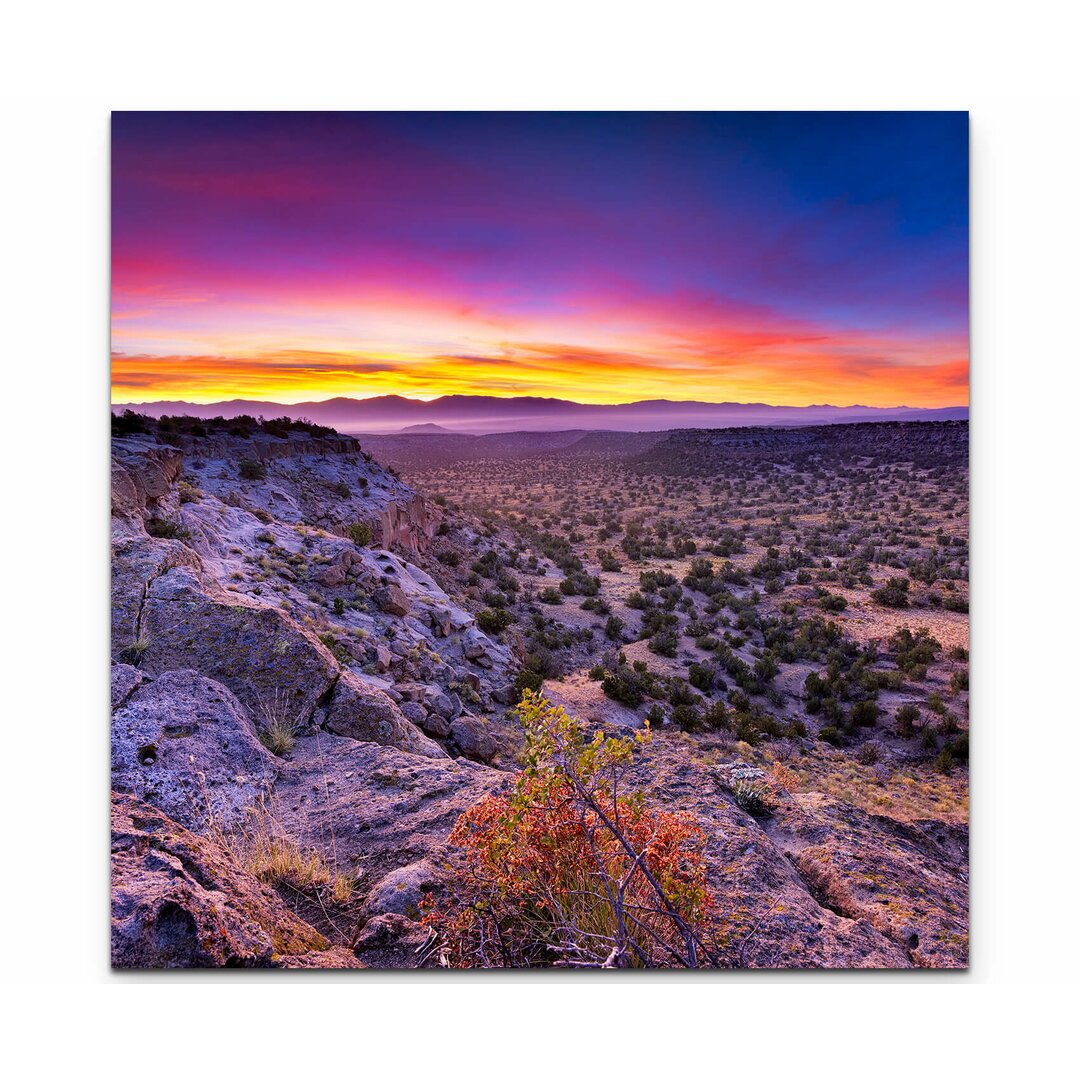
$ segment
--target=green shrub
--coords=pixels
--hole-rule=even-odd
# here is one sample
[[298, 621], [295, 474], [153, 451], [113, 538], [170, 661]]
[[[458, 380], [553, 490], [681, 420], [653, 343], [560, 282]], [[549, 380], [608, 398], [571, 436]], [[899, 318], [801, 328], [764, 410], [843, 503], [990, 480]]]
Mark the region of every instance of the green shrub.
[[940, 752], [935, 760], [934, 765], [937, 770], [946, 775], [951, 772], [954, 764], [954, 758], [952, 750], [949, 746], [945, 746]]
[[685, 732], [695, 732], [703, 730], [705, 726], [700, 712], [694, 704], [684, 703], [675, 706], [672, 710], [671, 717], [672, 723]]
[[606, 696], [625, 705], [634, 710], [641, 705], [645, 696], [641, 681], [632, 671], [628, 671], [624, 665], [620, 665], [617, 671], [606, 674], [601, 683], [601, 688]]
[[358, 547], [365, 547], [371, 545], [373, 538], [373, 531], [370, 525], [366, 522], [356, 522], [348, 526], [347, 530], [347, 534], [350, 540]]
[[849, 718], [853, 726], [872, 727], [876, 725], [880, 711], [877, 702], [870, 700], [855, 702], [850, 711]]
[[238, 470], [240, 478], [247, 480], [265, 480], [267, 473], [266, 466], [260, 461], [256, 459], [242, 459], [239, 463]]
[[149, 535], [156, 538], [184, 540], [188, 538], [188, 532], [177, 522], [167, 519], [150, 517], [145, 524], [146, 530]]
[[713, 682], [713, 671], [708, 666], [697, 663], [690, 663], [688, 671], [688, 679], [691, 685], [700, 690], [704, 693], [708, 693], [712, 688]]
[[476, 615], [477, 624], [486, 634], [498, 634], [505, 630], [514, 620], [512, 614], [504, 609], [485, 608]]
[[671, 630], [663, 630], [649, 637], [648, 647], [651, 651], [661, 656], [672, 657], [676, 655], [678, 643], [678, 636]]
[[914, 703], [905, 703], [898, 708], [895, 714], [895, 726], [897, 734], [904, 738], [912, 738], [916, 732], [916, 725], [922, 716], [919, 709]]
[[871, 592], [872, 599], [884, 606], [894, 608], [907, 608], [910, 602], [908, 593], [911, 581], [903, 577], [890, 577], [885, 585]]

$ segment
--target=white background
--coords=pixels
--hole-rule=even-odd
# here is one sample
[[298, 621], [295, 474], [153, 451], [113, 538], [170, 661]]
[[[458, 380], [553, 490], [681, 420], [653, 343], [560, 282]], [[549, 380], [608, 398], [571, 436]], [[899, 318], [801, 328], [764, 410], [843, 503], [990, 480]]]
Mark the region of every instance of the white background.
[[[501, 1074], [727, 1072], [877, 1077], [998, 1067], [1054, 1076], [1071, 1067], [1063, 997], [1076, 977], [1076, 830], [1070, 801], [1076, 768], [1076, 629], [1078, 113], [1075, 4], [922, 2], [574, 3], [227, 3], [26, 3], [7, 9], [3, 22], [0, 273], [3, 308], [3, 601], [5, 653], [1, 965], [14, 993], [2, 1016], [13, 1031], [5, 1055], [18, 1076], [97, 1064], [123, 1073], [220, 1075], [246, 1070]], [[108, 122], [111, 108], [970, 109], [972, 142], [973, 782], [973, 970], [962, 974], [746, 973], [640, 980], [578, 977], [245, 974], [112, 976], [107, 969]]]

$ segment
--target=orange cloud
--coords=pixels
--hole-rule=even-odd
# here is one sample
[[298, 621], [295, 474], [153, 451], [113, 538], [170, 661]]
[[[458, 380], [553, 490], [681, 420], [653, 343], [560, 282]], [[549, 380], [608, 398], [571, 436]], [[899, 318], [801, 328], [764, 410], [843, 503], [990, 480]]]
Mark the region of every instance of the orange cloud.
[[873, 338], [834, 341], [816, 335], [759, 337], [753, 342], [737, 338], [722, 341], [671, 344], [666, 352], [659, 343], [636, 352], [545, 342], [504, 342], [487, 351], [411, 356], [343, 350], [280, 349], [240, 356], [196, 354], [153, 355], [116, 353], [113, 358], [114, 402], [123, 403], [176, 398], [203, 403], [239, 397], [291, 402], [344, 396], [365, 397], [391, 393], [424, 398], [457, 393], [499, 396], [540, 395], [598, 404], [657, 398], [714, 401], [759, 401], [800, 406], [814, 403], [937, 406], [966, 404], [968, 362], [958, 343], [913, 343], [896, 356]]

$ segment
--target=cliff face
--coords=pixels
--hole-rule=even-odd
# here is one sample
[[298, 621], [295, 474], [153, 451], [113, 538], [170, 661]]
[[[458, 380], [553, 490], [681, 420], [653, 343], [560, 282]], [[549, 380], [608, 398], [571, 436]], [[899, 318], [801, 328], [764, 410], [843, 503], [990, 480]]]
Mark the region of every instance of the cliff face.
[[399, 548], [413, 555], [422, 553], [429, 549], [441, 518], [438, 508], [433, 509], [421, 496], [414, 494], [406, 501], [387, 502], [382, 515], [382, 545], [386, 548]]
[[[336, 435], [316, 437], [301, 433], [282, 438], [258, 434], [247, 437], [220, 435], [203, 438], [181, 437], [174, 447], [146, 434], [115, 441], [113, 516], [130, 518], [133, 513], [166, 514], [178, 511], [180, 495], [175, 485], [182, 469], [187, 469], [190, 482], [223, 501], [255, 513], [268, 513], [281, 522], [316, 526], [344, 536], [354, 524], [366, 525], [383, 547], [415, 556], [428, 550], [442, 517], [440, 508], [429, 503], [396, 476], [371, 461], [355, 439]], [[263, 472], [266, 482], [251, 482]]]

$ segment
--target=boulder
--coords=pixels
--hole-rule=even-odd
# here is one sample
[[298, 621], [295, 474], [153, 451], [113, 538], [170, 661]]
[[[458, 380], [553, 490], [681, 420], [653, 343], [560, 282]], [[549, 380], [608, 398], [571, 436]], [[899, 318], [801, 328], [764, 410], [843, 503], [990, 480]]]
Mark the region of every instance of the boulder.
[[438, 693], [427, 700], [430, 709], [446, 720], [451, 721], [461, 714], [463, 710], [462, 702], [456, 693]]
[[152, 674], [183, 668], [194, 669], [226, 685], [255, 716], [284, 709], [298, 726], [306, 723], [339, 674], [339, 665], [324, 645], [281, 610], [241, 595], [205, 586], [189, 567], [175, 567], [153, 579], [148, 588], [140, 624], [149, 644], [140, 661], [140, 670]]
[[260, 742], [240, 703], [227, 688], [191, 670], [179, 670], [161, 674], [151, 682], [141, 682], [112, 714], [112, 785], [114, 790], [130, 793], [154, 805], [186, 827], [203, 828], [210, 822], [227, 828], [267, 794], [277, 775], [277, 760]]
[[192, 833], [156, 809], [127, 794], [112, 795], [112, 966], [118, 968], [261, 967], [278, 966], [283, 955], [307, 955], [327, 948], [326, 938], [292, 913], [274, 891], [245, 870], [227, 850], [210, 839]]
[[322, 725], [335, 734], [365, 742], [394, 747], [405, 752], [430, 757], [446, 757], [445, 751], [429, 739], [407, 719], [398, 706], [382, 691], [365, 683], [353, 673], [347, 671], [338, 679]]
[[345, 568], [339, 564], [335, 563], [326, 567], [320, 575], [319, 580], [322, 585], [329, 588], [337, 587], [345, 583], [347, 576]]
[[126, 701], [145, 680], [143, 675], [133, 666], [121, 663], [113, 663], [111, 671], [111, 706], [114, 711]]
[[432, 608], [429, 612], [430, 623], [435, 634], [439, 637], [449, 637], [452, 627], [452, 614], [448, 609], [440, 608]]
[[451, 725], [449, 721], [435, 713], [426, 713], [423, 720], [420, 722], [420, 726], [425, 733], [434, 738], [443, 739], [448, 738], [451, 732]]
[[468, 629], [462, 634], [461, 643], [464, 656], [468, 659], [478, 661], [486, 656], [488, 643], [486, 638], [479, 629], [474, 626]]
[[391, 584], [376, 589], [373, 595], [373, 599], [380, 610], [387, 614], [402, 617], [409, 615], [411, 611], [410, 604], [404, 592], [399, 586]]
[[400, 709], [402, 713], [411, 723], [422, 726], [423, 722], [427, 715], [427, 711], [425, 707], [417, 702], [411, 701], [405, 701], [400, 704]]
[[363, 960], [364, 966], [375, 968], [410, 968], [416, 966], [431, 938], [431, 931], [403, 915], [389, 913], [375, 916], [366, 923], [355, 940], [355, 951]]
[[450, 726], [451, 735], [455, 744], [462, 754], [471, 759], [483, 762], [490, 762], [500, 748], [499, 743], [490, 725], [478, 717], [468, 714], [461, 714]]
[[420, 904], [423, 898], [437, 883], [438, 877], [432, 864], [425, 859], [391, 871], [374, 888], [368, 898], [366, 908], [372, 915], [387, 914], [403, 915], [417, 920], [421, 913]]
[[517, 698], [516, 689], [513, 683], [508, 682], [500, 685], [492, 691], [492, 697], [497, 703], [509, 706], [515, 704]]

